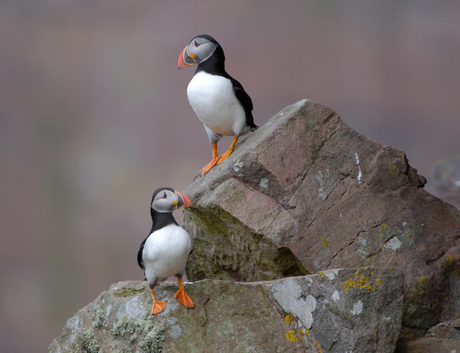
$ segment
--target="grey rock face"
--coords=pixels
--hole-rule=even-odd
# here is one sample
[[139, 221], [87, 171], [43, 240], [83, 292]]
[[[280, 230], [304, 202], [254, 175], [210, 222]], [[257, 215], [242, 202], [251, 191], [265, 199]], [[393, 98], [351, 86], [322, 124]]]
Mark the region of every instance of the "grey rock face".
[[315, 102], [304, 100], [284, 109], [237, 147], [232, 155], [222, 164], [214, 168], [204, 177], [197, 177], [184, 192], [194, 202], [194, 207], [185, 210], [184, 226], [195, 238], [195, 248], [187, 268], [188, 278], [195, 280], [210, 278], [243, 281], [269, 280], [293, 275], [317, 273], [328, 269], [373, 266], [395, 267], [404, 271], [404, 293], [403, 340], [424, 336], [428, 329], [443, 320], [452, 318], [460, 314], [460, 296], [459, 265], [455, 263], [460, 257], [460, 211], [423, 190], [426, 180], [410, 166], [404, 152], [389, 146], [383, 146], [367, 138], [345, 125], [334, 111]]
[[187, 291], [195, 303], [195, 308], [188, 310], [177, 303], [174, 294], [177, 289], [177, 284], [163, 284], [157, 288], [158, 298], [168, 302], [165, 312], [154, 316], [150, 314], [152, 302], [146, 282], [121, 282], [114, 285], [68, 321], [60, 337], [51, 344], [49, 352], [204, 352], [380, 352], [393, 352], [395, 347], [401, 322], [402, 302], [402, 275], [398, 271], [379, 268], [325, 271], [317, 275], [286, 278], [282, 280], [248, 283], [206, 280], [188, 284]]

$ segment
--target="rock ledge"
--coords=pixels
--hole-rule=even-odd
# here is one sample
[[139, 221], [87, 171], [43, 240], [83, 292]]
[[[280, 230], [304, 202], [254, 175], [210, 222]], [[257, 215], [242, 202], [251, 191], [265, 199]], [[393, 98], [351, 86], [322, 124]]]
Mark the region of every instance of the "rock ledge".
[[158, 298], [168, 302], [165, 312], [154, 316], [150, 314], [152, 300], [146, 282], [120, 282], [112, 286], [68, 321], [60, 337], [51, 344], [49, 352], [229, 352], [383, 352], [394, 352], [401, 322], [402, 302], [402, 276], [398, 271], [380, 268], [342, 269], [322, 272], [317, 275], [285, 278], [280, 280], [246, 283], [206, 280], [186, 284], [187, 291], [194, 301], [196, 308], [187, 310], [174, 299], [177, 284], [167, 283], [157, 287]]

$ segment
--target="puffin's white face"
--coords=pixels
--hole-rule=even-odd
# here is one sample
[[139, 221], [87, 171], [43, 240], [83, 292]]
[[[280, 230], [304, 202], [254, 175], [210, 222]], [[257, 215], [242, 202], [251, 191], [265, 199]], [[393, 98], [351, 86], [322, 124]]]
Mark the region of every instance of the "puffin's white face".
[[167, 189], [162, 189], [155, 196], [151, 205], [152, 209], [160, 213], [168, 213], [172, 212], [177, 209], [188, 207], [192, 205], [189, 199], [184, 195], [178, 192]]
[[199, 36], [194, 38], [190, 41], [189, 45], [184, 48], [179, 57], [178, 62], [178, 69], [200, 63], [206, 60], [213, 54], [216, 49], [218, 45], [217, 43], [212, 41], [207, 38], [201, 37]]
[[194, 62], [198, 64], [204, 61], [210, 57], [214, 52], [217, 47], [216, 43], [212, 42], [207, 39], [199, 37], [196, 37], [190, 42], [187, 48], [187, 52], [188, 56], [192, 58]]

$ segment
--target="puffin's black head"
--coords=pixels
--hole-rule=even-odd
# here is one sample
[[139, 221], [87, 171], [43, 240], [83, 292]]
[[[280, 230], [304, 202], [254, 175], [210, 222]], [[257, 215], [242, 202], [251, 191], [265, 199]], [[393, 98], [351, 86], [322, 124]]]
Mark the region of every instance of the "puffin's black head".
[[179, 56], [178, 61], [178, 67], [179, 69], [196, 64], [200, 64], [210, 58], [219, 47], [219, 52], [223, 57], [223, 52], [218, 42], [212, 37], [208, 35], [204, 34], [195, 37], [190, 41], [189, 45], [185, 47]]
[[188, 207], [193, 205], [192, 204], [188, 197], [181, 193], [169, 187], [163, 187], [158, 189], [153, 193], [151, 205], [151, 212], [153, 217], [154, 211], [160, 213], [170, 213], [177, 209]]

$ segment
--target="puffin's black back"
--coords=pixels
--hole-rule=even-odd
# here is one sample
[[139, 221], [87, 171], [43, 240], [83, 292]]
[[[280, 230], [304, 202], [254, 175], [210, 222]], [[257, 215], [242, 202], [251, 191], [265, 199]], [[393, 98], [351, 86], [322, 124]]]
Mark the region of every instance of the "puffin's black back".
[[152, 207], [153, 202], [157, 194], [161, 191], [165, 190], [169, 190], [174, 192], [174, 189], [167, 187], [162, 187], [154, 191], [150, 205], [150, 210], [152, 221], [152, 226], [151, 230], [148, 235], [143, 241], [140, 246], [137, 256], [137, 261], [139, 266], [144, 270], [143, 263], [142, 255], [143, 253], [143, 249], [146, 241], [152, 233], [169, 225], [174, 224], [178, 225], [173, 216], [172, 212], [164, 213], [160, 213], [154, 210]]

